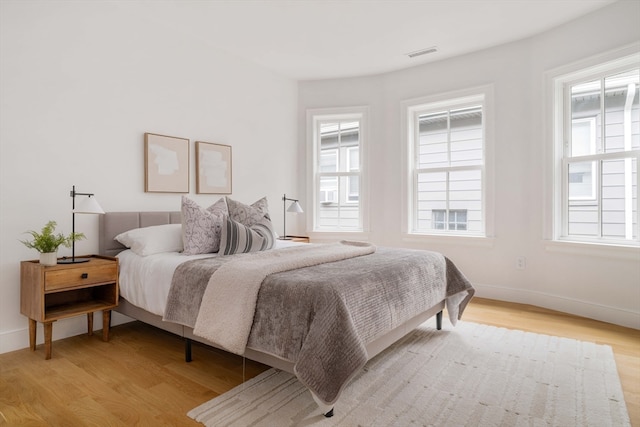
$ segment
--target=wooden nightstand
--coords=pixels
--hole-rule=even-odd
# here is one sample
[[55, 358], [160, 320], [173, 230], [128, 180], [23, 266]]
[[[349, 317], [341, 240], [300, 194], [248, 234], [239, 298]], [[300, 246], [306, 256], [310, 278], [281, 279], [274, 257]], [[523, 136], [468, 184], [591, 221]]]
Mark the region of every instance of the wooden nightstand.
[[37, 260], [21, 261], [21, 313], [29, 318], [29, 337], [31, 350], [36, 351], [36, 330], [37, 322], [42, 322], [44, 327], [46, 360], [51, 358], [52, 325], [56, 320], [86, 314], [88, 323], [88, 334], [93, 335], [93, 312], [103, 310], [103, 340], [108, 342], [111, 310], [118, 305], [119, 288], [118, 277], [118, 258], [93, 255], [88, 262], [73, 264], [60, 264], [53, 266], [43, 266]]
[[305, 236], [286, 236], [288, 241], [289, 240], [295, 242], [309, 243], [309, 238]]

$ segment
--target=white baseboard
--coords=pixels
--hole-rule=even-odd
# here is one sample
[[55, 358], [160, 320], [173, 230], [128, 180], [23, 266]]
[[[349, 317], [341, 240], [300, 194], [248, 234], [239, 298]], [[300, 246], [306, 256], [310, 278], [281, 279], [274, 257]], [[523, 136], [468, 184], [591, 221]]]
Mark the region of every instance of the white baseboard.
[[475, 296], [490, 299], [532, 305], [592, 319], [636, 329], [640, 329], [640, 312], [636, 311], [627, 310], [572, 298], [529, 290], [518, 289], [482, 284], [474, 284], [473, 285], [476, 290]]
[[[53, 327], [53, 341], [73, 336], [87, 333], [87, 321], [85, 316], [79, 316], [71, 318], [55, 321]], [[0, 333], [0, 354], [23, 349], [29, 347], [29, 334], [27, 321], [25, 317], [25, 327], [20, 329], [13, 330]], [[133, 319], [112, 311], [111, 325], [114, 326], [132, 321]], [[42, 324], [38, 322], [36, 334], [36, 345], [40, 345], [44, 343], [44, 333]], [[94, 330], [102, 330], [102, 313], [98, 312], [94, 314]], [[52, 350], [55, 354], [55, 343]], [[37, 347], [36, 351], [40, 350]]]

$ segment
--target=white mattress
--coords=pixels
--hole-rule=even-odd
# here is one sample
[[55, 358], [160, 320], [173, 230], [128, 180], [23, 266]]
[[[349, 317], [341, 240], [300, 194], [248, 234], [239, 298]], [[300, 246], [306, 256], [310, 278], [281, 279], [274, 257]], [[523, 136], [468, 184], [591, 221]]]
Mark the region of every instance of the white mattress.
[[[191, 260], [219, 256], [215, 253], [198, 255], [186, 255], [176, 252], [163, 253], [146, 256], [137, 255], [132, 250], [128, 249], [116, 255], [119, 259], [119, 277], [120, 295], [132, 304], [156, 315], [163, 316], [174, 271], [181, 263]], [[304, 244], [290, 241], [276, 240], [275, 249]]]

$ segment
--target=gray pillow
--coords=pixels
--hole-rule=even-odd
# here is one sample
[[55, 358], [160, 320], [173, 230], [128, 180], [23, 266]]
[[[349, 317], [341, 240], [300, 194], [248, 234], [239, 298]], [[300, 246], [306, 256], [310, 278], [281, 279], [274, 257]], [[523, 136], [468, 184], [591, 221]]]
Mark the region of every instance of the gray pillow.
[[268, 208], [267, 197], [262, 198], [250, 205], [243, 204], [228, 197], [226, 197], [226, 201], [228, 208], [228, 214], [231, 219], [244, 225], [250, 227], [265, 218], [270, 220]]
[[200, 206], [194, 201], [183, 195], [181, 204], [182, 224], [183, 254], [192, 255], [216, 252], [219, 250], [222, 225], [224, 216], [229, 214], [225, 198], [219, 199], [216, 203], [205, 209]]

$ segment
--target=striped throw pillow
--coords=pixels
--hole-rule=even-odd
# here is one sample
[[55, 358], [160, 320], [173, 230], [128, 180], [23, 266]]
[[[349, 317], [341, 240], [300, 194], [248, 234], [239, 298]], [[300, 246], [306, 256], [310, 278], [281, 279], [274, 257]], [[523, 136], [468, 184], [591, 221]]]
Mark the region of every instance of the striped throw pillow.
[[262, 219], [250, 227], [244, 225], [236, 221], [225, 215], [221, 232], [220, 247], [219, 253], [226, 255], [262, 251], [270, 249], [274, 247], [275, 243], [274, 233], [272, 223], [267, 219]]

